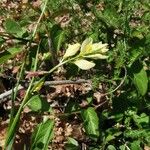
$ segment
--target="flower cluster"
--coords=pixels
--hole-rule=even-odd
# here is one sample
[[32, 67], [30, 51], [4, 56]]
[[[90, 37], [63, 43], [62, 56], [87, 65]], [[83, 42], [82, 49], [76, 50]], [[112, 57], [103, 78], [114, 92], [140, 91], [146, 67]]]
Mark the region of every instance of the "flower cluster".
[[66, 52], [63, 57], [63, 60], [67, 59], [73, 56], [76, 56], [73, 58], [75, 58], [73, 62], [75, 64], [80, 68], [83, 70], [87, 70], [90, 69], [95, 66], [95, 63], [91, 61], [87, 60], [87, 58], [92, 59], [104, 59], [108, 58], [108, 56], [104, 54], [108, 51], [107, 44], [102, 44], [102, 42], [97, 43], [93, 43], [93, 39], [91, 38], [87, 38], [86, 41], [85, 39], [81, 45], [78, 43], [71, 45], [69, 45], [67, 50], [66, 51]]

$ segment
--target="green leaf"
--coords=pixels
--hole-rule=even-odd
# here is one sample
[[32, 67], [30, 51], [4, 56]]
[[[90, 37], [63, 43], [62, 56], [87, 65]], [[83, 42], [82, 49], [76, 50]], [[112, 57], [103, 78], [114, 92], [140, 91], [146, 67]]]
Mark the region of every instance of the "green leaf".
[[131, 148], [129, 149], [134, 150], [142, 150], [141, 146], [140, 148], [140, 143], [142, 142], [139, 141], [135, 141], [131, 143]]
[[125, 145], [121, 145], [119, 148], [119, 150], [126, 150], [126, 146]]
[[146, 94], [148, 87], [148, 79], [147, 74], [142, 65], [138, 62], [137, 62], [133, 64], [131, 68], [131, 72], [133, 73], [133, 81], [137, 89], [142, 96], [144, 96]]
[[94, 108], [90, 107], [85, 110], [81, 111], [82, 118], [84, 122], [84, 128], [86, 132], [90, 137], [91, 138], [95, 139], [96, 138], [99, 136], [99, 119], [96, 112], [95, 112]]
[[140, 48], [136, 49], [131, 50], [131, 52], [129, 52], [129, 62], [128, 66], [131, 67], [131, 66], [142, 54], [142, 49]]
[[136, 125], [140, 128], [144, 127], [142, 128], [148, 128], [149, 126], [149, 116], [144, 113], [143, 112], [140, 116], [136, 115], [137, 114], [133, 115], [133, 119]]
[[116, 149], [113, 145], [109, 145], [106, 150], [116, 150]]
[[45, 81], [45, 78], [44, 77], [42, 78], [37, 82], [35, 84], [32, 89], [33, 92], [38, 92], [42, 87]]
[[51, 30], [50, 37], [51, 35], [52, 45], [55, 51], [56, 49], [57, 53], [60, 49], [62, 43], [64, 42], [65, 38], [65, 33], [60, 26], [56, 24], [56, 25], [53, 26]]
[[79, 150], [79, 146], [78, 142], [74, 139], [70, 137], [68, 137], [68, 139], [67, 143], [65, 147], [66, 147], [66, 150]]
[[67, 106], [65, 110], [65, 113], [71, 113], [78, 110], [79, 109], [79, 105], [74, 101], [72, 101], [70, 100], [67, 104]]
[[5, 62], [11, 58], [13, 58], [17, 53], [21, 52], [22, 48], [21, 50], [21, 47], [11, 47], [13, 48], [9, 48], [8, 50], [1, 53], [0, 54], [0, 64], [1, 64]]
[[7, 19], [6, 20], [4, 26], [7, 32], [16, 35], [14, 36], [18, 36], [21, 37], [24, 33], [24, 32], [19, 24], [15, 21], [9, 18]]
[[32, 145], [31, 146], [31, 150], [46, 150], [48, 149], [48, 145], [50, 141], [51, 140], [52, 140], [53, 135], [54, 121], [52, 120], [47, 120], [47, 121], [40, 123], [35, 130], [32, 135], [31, 140]]
[[50, 106], [48, 102], [40, 97], [39, 95], [34, 95], [36, 96], [31, 97], [27, 103], [25, 104], [33, 111], [40, 111], [44, 112], [45, 111], [49, 111], [50, 110]]
[[110, 141], [115, 139], [115, 136], [113, 135], [108, 135], [105, 140], [106, 144], [107, 143]]

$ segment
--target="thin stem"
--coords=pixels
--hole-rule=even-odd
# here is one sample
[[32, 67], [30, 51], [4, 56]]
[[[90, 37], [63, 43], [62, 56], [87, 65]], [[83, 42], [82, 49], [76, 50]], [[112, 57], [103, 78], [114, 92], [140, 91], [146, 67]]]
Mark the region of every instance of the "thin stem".
[[18, 78], [16, 86], [12, 91], [12, 105], [10, 117], [10, 121], [9, 125], [11, 125], [12, 120], [13, 122], [14, 112], [14, 102], [16, 98], [18, 91], [20, 87], [19, 82], [20, 84], [21, 77], [23, 73], [24, 65], [25, 67], [25, 62], [24, 62], [21, 68], [19, 75], [19, 80]]
[[40, 16], [37, 22], [34, 30], [33, 33], [32, 37], [34, 37], [36, 33], [38, 26], [42, 18], [46, 8], [48, 1], [49, 0], [46, 0], [45, 4], [44, 5]]
[[125, 72], [124, 78], [123, 78], [120, 83], [116, 88], [111, 91], [104, 94], [103, 95], [103, 96], [108, 95], [114, 92], [120, 88], [124, 82], [127, 76], [127, 70], [124, 66]]
[[[21, 104], [21, 106], [20, 106], [14, 119], [10, 126], [9, 131], [8, 129], [8, 133], [5, 143], [5, 148], [10, 145], [10, 141], [12, 144], [11, 140], [14, 139], [15, 133], [15, 132], [17, 129], [18, 124], [17, 124], [19, 120], [20, 116], [20, 115], [25, 104], [29, 97], [31, 88], [33, 84], [34, 80], [34, 76], [31, 80], [31, 81], [27, 90], [24, 98]], [[38, 59], [39, 47], [41, 46], [39, 46], [37, 51], [34, 67], [34, 71], [36, 71]]]
[[[54, 86], [68, 84], [76, 84], [87, 83], [92, 84], [90, 82], [92, 81], [88, 80], [81, 79], [79, 80], [66, 80], [52, 81], [45, 81], [44, 86]], [[3, 103], [9, 99], [4, 99], [7, 97], [11, 95], [12, 94], [12, 90], [13, 89], [9, 90], [1, 94], [0, 95], [0, 104]], [[25, 88], [26, 87], [24, 87], [20, 85], [19, 85], [17, 89], [17, 91], [18, 91]], [[38, 83], [36, 82], [33, 84], [35, 85]], [[15, 92], [16, 88], [16, 86], [14, 89]]]

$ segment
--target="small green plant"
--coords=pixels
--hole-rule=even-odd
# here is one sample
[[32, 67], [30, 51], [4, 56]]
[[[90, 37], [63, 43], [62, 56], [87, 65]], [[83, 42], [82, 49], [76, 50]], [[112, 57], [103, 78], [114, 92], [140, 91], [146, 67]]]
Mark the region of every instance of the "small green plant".
[[[107, 47], [107, 44], [97, 43], [92, 44], [92, 39], [90, 38], [84, 41], [80, 47], [80, 44], [78, 43], [73, 45], [69, 45], [68, 49], [67, 49], [65, 54], [64, 54], [63, 58], [58, 65], [52, 68], [48, 73], [52, 73], [54, 71], [59, 67], [62, 65], [70, 62], [75, 64], [80, 68], [84, 70], [86, 70], [90, 69], [96, 65], [92, 62], [86, 60], [82, 58], [97, 59], [106, 59], [107, 57], [107, 56], [103, 54], [108, 51]], [[18, 111], [17, 112], [10, 125], [8, 131], [8, 135], [6, 141], [6, 146], [4, 147], [12, 147], [10, 146], [13, 142], [13, 140], [15, 136], [15, 132], [17, 129], [17, 124], [18, 124], [21, 113], [26, 105], [30, 106], [35, 112], [35, 109], [38, 109], [38, 106], [41, 101], [39, 97], [34, 98], [32, 97], [31, 99], [32, 92], [39, 90], [39, 84], [44, 82], [43, 78], [37, 83], [33, 86], [34, 82], [34, 77], [33, 77], [28, 88], [25, 96]], [[42, 149], [47, 149], [49, 137], [51, 137], [51, 135], [48, 135], [47, 139], [44, 144]], [[36, 72], [38, 51], [37, 52], [34, 68], [34, 72], [35, 70]], [[95, 123], [94, 125], [87, 125], [89, 126], [88, 128], [94, 128], [93, 130], [98, 130], [95, 128]], [[49, 121], [50, 129], [51, 130], [53, 129], [51, 124], [54, 123]], [[88, 112], [95, 113], [93, 109], [92, 109]], [[44, 130], [40, 129], [42, 133], [40, 134], [44, 134]], [[98, 124], [97, 123], [96, 127], [97, 129], [98, 128]], [[36, 105], [36, 107], [34, 110], [34, 105]], [[75, 54], [78, 52], [79, 50], [79, 54]], [[86, 118], [89, 115], [85, 115]], [[97, 118], [94, 122], [96, 121], [98, 122]], [[44, 122], [44, 123], [48, 123], [48, 121]], [[44, 124], [41, 124], [41, 126], [44, 126]], [[89, 132], [91, 131], [88, 129], [88, 133]], [[36, 139], [32, 139], [36, 141], [37, 143]], [[41, 108], [40, 106], [39, 110]], [[35, 103], [32, 102], [34, 101]], [[39, 102], [38, 100], [39, 98]], [[35, 101], [36, 99], [36, 103]], [[46, 143], [46, 147], [45, 145]]]

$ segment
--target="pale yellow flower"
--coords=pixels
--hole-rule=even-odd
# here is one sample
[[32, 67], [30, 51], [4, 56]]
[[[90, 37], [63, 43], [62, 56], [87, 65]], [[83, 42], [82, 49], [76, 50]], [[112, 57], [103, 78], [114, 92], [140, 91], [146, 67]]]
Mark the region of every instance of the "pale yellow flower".
[[97, 43], [93, 43], [93, 42], [92, 38], [88, 38], [82, 43], [81, 48], [80, 56], [81, 55], [84, 57], [94, 59], [105, 59], [109, 57], [105, 55], [103, 54], [106, 53], [108, 51], [107, 44], [102, 44], [102, 42]]
[[63, 57], [63, 59], [65, 59], [69, 57], [73, 56], [78, 52], [80, 48], [80, 45], [81, 44], [77, 43], [72, 45], [69, 44], [68, 48], [65, 53]]
[[[108, 57], [108, 56], [104, 54], [108, 51], [107, 44], [103, 44], [102, 42], [97, 43], [93, 43], [93, 39], [92, 38], [89, 38], [85, 39], [81, 45], [78, 43], [71, 45], [69, 45], [68, 49], [66, 51], [65, 56], [64, 54], [63, 59], [66, 59], [67, 58], [75, 55], [73, 63], [77, 65], [80, 69], [85, 70], [87, 70], [93, 68], [95, 65], [95, 63], [91, 61], [87, 60], [86, 59], [86, 58], [95, 59], [107, 59]], [[77, 53], [78, 52], [80, 53], [77, 55], [76, 56]]]
[[81, 46], [80, 54], [83, 55], [81, 54], [91, 53], [92, 51], [92, 45], [93, 39], [91, 38], [86, 38], [88, 39], [84, 40]]

